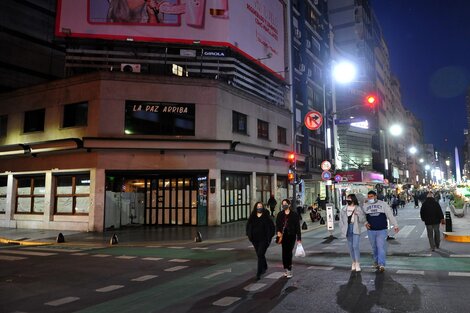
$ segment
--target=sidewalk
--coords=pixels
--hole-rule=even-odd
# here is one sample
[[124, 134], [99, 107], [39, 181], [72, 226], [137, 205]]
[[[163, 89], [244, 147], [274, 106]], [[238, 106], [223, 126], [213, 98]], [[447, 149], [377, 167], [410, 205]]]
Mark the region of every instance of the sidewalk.
[[[467, 212], [464, 212], [464, 217], [457, 217], [450, 211], [451, 220], [452, 224], [452, 232], [444, 232], [444, 238], [449, 241], [458, 242], [470, 242], [470, 213], [467, 209]], [[449, 202], [444, 203], [441, 201], [440, 203], [443, 209], [448, 209]]]

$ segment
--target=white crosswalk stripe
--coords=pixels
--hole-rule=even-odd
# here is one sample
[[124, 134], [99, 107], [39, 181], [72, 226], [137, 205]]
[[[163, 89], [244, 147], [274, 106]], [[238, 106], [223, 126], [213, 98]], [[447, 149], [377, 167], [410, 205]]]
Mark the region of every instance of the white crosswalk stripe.
[[18, 250], [14, 250], [6, 249], [4, 250], [0, 250], [0, 253], [9, 254], [25, 255], [32, 256], [48, 256], [57, 255], [57, 253], [45, 252], [30, 251]]
[[407, 225], [400, 229], [400, 230], [396, 235], [395, 233], [395, 238], [407, 238], [414, 229], [415, 229], [416, 225]]
[[221, 306], [224, 307], [229, 306], [238, 301], [242, 298], [239, 297], [225, 297], [213, 302], [213, 305], [217, 306]]
[[172, 267], [164, 270], [164, 271], [169, 272], [173, 272], [187, 268], [189, 266], [175, 266], [177, 267]]
[[109, 292], [125, 287], [122, 285], [112, 285], [104, 287], [94, 290], [96, 291], [99, 292]]
[[158, 275], [145, 275], [143, 276], [142, 276], [132, 279], [132, 281], [138, 281], [140, 282], [145, 281], [158, 277]]
[[423, 231], [423, 232], [420, 237], [421, 238], [427, 238], [427, 231], [425, 227]]
[[45, 303], [45, 305], [52, 306], [58, 306], [69, 303], [76, 301], [80, 299], [79, 297], [66, 297], [62, 298]]
[[244, 287], [244, 290], [247, 291], [251, 292], [256, 291], [266, 286], [266, 284], [262, 283], [252, 283], [254, 284], [250, 284]]

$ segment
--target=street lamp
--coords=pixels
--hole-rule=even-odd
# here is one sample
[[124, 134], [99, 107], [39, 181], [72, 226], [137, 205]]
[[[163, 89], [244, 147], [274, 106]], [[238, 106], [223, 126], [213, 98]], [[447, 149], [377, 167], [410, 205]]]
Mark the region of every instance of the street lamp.
[[418, 150], [417, 149], [415, 146], [413, 146], [409, 148], [409, 153], [413, 155], [417, 153]]
[[396, 136], [400, 136], [403, 132], [403, 127], [399, 124], [394, 124], [390, 126], [389, 130], [391, 134], [391, 135]]
[[335, 64], [333, 68], [333, 77], [336, 82], [343, 84], [349, 83], [356, 79], [357, 72], [356, 67], [353, 63], [344, 61], [343, 60], [342, 62]]

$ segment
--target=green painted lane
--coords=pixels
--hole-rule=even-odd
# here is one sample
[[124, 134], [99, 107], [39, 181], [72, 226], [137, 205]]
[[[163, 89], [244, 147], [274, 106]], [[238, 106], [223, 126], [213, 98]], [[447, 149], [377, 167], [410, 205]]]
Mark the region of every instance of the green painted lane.
[[[166, 308], [172, 305], [183, 302], [219, 285], [224, 285], [234, 280], [235, 277], [241, 276], [253, 271], [253, 259], [248, 262], [237, 262], [212, 266], [171, 281], [165, 282], [160, 285], [138, 292], [80, 310], [78, 313], [97, 313], [120, 312], [124, 313], [129, 312], [155, 312]], [[218, 271], [225, 271], [229, 267], [232, 272], [224, 272], [223, 274], [215, 276], [209, 279], [203, 278]]]

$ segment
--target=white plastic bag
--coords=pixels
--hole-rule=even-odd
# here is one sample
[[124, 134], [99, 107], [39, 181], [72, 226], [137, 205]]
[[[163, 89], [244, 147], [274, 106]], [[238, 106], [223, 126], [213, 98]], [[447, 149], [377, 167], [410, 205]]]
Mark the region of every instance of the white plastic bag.
[[305, 257], [306, 255], [305, 251], [301, 243], [299, 243], [301, 242], [297, 243], [297, 245], [295, 253], [295, 257]]

